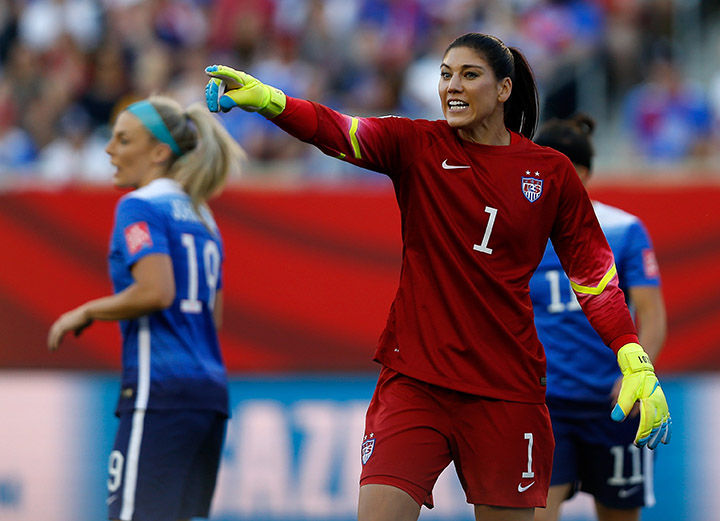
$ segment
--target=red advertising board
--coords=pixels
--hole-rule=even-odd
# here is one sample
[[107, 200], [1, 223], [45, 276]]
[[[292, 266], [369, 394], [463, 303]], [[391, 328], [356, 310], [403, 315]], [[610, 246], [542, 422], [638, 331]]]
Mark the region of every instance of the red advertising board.
[[[225, 317], [221, 338], [226, 362], [232, 372], [373, 370], [371, 357], [397, 286], [401, 248], [399, 215], [391, 188], [302, 189], [290, 191], [230, 189], [212, 204], [225, 241]], [[48, 353], [45, 344], [48, 327], [62, 311], [111, 291], [105, 260], [114, 207], [120, 192], [110, 189], [76, 189], [57, 191], [30, 191], [0, 193], [0, 367], [68, 368], [110, 370], [119, 369], [119, 333], [115, 323], [95, 324], [80, 337], [67, 340], [58, 353]], [[669, 337], [657, 367], [663, 371], [720, 370], [720, 336], [714, 326], [720, 319], [720, 294], [715, 283], [720, 277], [720, 185], [657, 185], [643, 181], [630, 185], [597, 187], [591, 191], [594, 198], [637, 214], [646, 223], [655, 243], [668, 310]]]

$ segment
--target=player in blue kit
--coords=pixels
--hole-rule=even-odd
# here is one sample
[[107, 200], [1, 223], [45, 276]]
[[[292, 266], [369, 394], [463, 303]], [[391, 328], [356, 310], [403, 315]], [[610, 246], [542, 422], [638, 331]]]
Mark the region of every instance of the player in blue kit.
[[60, 316], [50, 329], [47, 345], [54, 351], [68, 332], [80, 333], [95, 320], [119, 320], [123, 339], [122, 359], [122, 386], [116, 412], [120, 421], [109, 463], [108, 496], [109, 518], [127, 521], [171, 521], [207, 516], [215, 486], [228, 413], [227, 379], [217, 335], [222, 309], [222, 240], [206, 201], [221, 190], [230, 170], [236, 168], [243, 152], [216, 120], [200, 104], [184, 109], [169, 98], [155, 96], [131, 105], [119, 114], [106, 150], [117, 170], [113, 180], [117, 187], [134, 189], [122, 197], [117, 205], [109, 255], [110, 272], [115, 293], [86, 303]]
[[[653, 506], [653, 458], [649, 448], [638, 448], [633, 443], [639, 420], [635, 413], [622, 423], [612, 422], [607, 415], [617, 398], [621, 376], [614, 356], [607, 349], [582, 312], [552, 246], [549, 242], [544, 256], [530, 283], [531, 298], [534, 306], [536, 328], [547, 357], [547, 399], [556, 443], [547, 507], [536, 509], [535, 521], [554, 521], [558, 519], [561, 503], [580, 489], [594, 496], [599, 521], [634, 521], [639, 519], [641, 506]], [[650, 239], [641, 221], [628, 212], [594, 201], [594, 209], [614, 255], [620, 284], [635, 314], [640, 342], [652, 359], [656, 358], [665, 339], [666, 329], [665, 309], [660, 288], [659, 271]], [[588, 117], [579, 115], [569, 120], [551, 120], [540, 129], [535, 143], [556, 149], [569, 157], [585, 185], [591, 174], [593, 150], [590, 137], [595, 123]]]

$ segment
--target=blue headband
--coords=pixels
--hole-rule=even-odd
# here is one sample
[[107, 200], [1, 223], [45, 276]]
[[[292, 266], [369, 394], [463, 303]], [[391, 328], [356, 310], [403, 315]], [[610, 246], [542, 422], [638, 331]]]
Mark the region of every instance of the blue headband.
[[126, 110], [136, 116], [154, 137], [163, 143], [168, 145], [176, 156], [182, 156], [182, 151], [172, 136], [155, 107], [148, 100], [143, 100], [128, 106]]

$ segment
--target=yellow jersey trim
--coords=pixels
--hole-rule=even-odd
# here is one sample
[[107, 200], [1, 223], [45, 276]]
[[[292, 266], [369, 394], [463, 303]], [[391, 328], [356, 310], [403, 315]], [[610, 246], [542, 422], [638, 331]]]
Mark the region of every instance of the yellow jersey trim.
[[571, 286], [575, 292], [580, 293], [594, 295], [598, 295], [602, 293], [607, 285], [610, 281], [616, 274], [617, 270], [615, 264], [613, 264], [609, 271], [605, 275], [601, 280], [599, 284], [595, 287], [585, 286], [580, 285], [570, 281]]
[[354, 156], [357, 160], [362, 158], [360, 150], [359, 142], [356, 135], [359, 123], [358, 119], [356, 117], [352, 117], [351, 126], [349, 132], [351, 143], [353, 150]]

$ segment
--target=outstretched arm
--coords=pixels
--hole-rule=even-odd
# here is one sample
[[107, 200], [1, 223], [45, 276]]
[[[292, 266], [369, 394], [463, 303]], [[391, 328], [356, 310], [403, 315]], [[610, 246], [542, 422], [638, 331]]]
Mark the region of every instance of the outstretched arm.
[[222, 65], [213, 65], [206, 68], [206, 72], [211, 78], [206, 86], [206, 105], [211, 112], [226, 112], [236, 107], [263, 115], [285, 131], [299, 139], [315, 146], [327, 155], [362, 167], [391, 175], [402, 170], [405, 161], [409, 160], [410, 155], [408, 143], [417, 143], [416, 129], [410, 119], [397, 117], [375, 118], [356, 117], [340, 113], [320, 104], [286, 96], [282, 91], [261, 82], [247, 73]]

